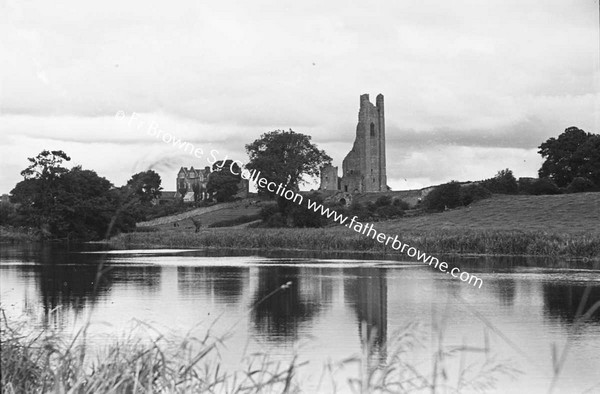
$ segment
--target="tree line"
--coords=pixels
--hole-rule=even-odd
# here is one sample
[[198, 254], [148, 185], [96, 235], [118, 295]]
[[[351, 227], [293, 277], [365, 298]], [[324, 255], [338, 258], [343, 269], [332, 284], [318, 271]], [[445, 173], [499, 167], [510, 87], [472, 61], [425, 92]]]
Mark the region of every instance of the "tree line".
[[[48, 238], [85, 240], [106, 238], [114, 234], [133, 230], [137, 222], [161, 215], [175, 213], [181, 206], [158, 207], [153, 204], [162, 190], [160, 177], [153, 169], [135, 174], [122, 187], [117, 187], [94, 171], [77, 166], [69, 169], [64, 166], [71, 158], [62, 150], [44, 151], [35, 157], [29, 159], [29, 166], [20, 173], [24, 177], [11, 192], [11, 204], [0, 204], [0, 224], [35, 228]], [[425, 210], [436, 211], [467, 205], [496, 193], [513, 194], [549, 194], [600, 191], [600, 135], [585, 132], [575, 127], [570, 127], [556, 138], [551, 138], [539, 145], [539, 152], [545, 160], [539, 171], [539, 178], [517, 181], [511, 170], [507, 169], [498, 172], [494, 178], [463, 184], [454, 181], [434, 188], [421, 203]], [[276, 130], [266, 133], [245, 147], [249, 157], [246, 169], [260, 172], [261, 176], [282, 185], [288, 190], [299, 191], [300, 186], [317, 177], [322, 166], [331, 163], [331, 157], [312, 142], [310, 136], [290, 130]], [[328, 223], [320, 215], [277, 195], [257, 185], [259, 194], [272, 198], [277, 204], [264, 209], [261, 215], [265, 226], [276, 226], [320, 227]], [[230, 201], [237, 192], [241, 178], [238, 164], [229, 160], [215, 163], [207, 187], [208, 194], [217, 202]], [[339, 210], [369, 220], [402, 217], [408, 206], [405, 202], [381, 196], [377, 201], [365, 204], [328, 204]], [[323, 196], [314, 191], [309, 197], [313, 201], [323, 202]]]

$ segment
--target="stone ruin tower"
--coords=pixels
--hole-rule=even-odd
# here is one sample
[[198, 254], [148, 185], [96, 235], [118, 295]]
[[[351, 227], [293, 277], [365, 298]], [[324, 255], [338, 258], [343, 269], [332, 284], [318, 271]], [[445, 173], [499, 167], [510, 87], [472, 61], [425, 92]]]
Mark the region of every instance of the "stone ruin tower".
[[384, 97], [380, 93], [376, 98], [375, 106], [370, 102], [368, 94], [362, 94], [360, 98], [360, 106], [356, 131], [356, 136], [352, 150], [344, 158], [342, 166], [342, 177], [338, 179], [337, 167], [327, 166], [321, 169], [321, 190], [338, 190], [344, 192], [354, 193], [387, 191], [385, 143]]

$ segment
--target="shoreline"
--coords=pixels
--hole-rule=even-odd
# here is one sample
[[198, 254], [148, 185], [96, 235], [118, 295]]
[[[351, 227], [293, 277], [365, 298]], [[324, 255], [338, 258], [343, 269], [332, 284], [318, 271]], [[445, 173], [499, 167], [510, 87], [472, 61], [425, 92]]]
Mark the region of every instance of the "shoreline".
[[[203, 229], [200, 233], [165, 231], [122, 233], [107, 240], [91, 241], [80, 244], [85, 245], [102, 245], [114, 250], [172, 248], [182, 248], [202, 250], [243, 250], [249, 252], [334, 253], [350, 255], [362, 255], [386, 257], [391, 256], [401, 256], [409, 260], [408, 256], [380, 243], [373, 239], [341, 227], [328, 227], [324, 228], [223, 228]], [[507, 257], [562, 258], [575, 261], [591, 262], [600, 261], [600, 234], [576, 234], [514, 230], [437, 229], [439, 230], [425, 230], [398, 231], [398, 238], [433, 255], [472, 257]], [[18, 243], [45, 243], [58, 244], [62, 243], [31, 237], [31, 234], [18, 234], [14, 232], [7, 237], [4, 232], [0, 243], [8, 245]]]
[[[383, 257], [390, 256], [396, 256], [400, 257], [405, 254], [395, 251], [390, 251], [382, 252], [374, 250], [357, 250], [347, 249], [343, 250], [321, 249], [293, 248], [280, 247], [276, 248], [263, 248], [259, 247], [253, 248], [227, 248], [216, 246], [200, 246], [187, 248], [191, 251], [216, 251], [223, 250], [227, 251], [256, 252], [287, 252], [310, 253], [341, 254], [354, 254], [358, 255], [363, 254]], [[430, 253], [448, 257], [464, 257], [468, 258], [487, 257], [504, 257], [509, 258], [513, 257], [526, 258], [566, 258], [570, 261], [577, 262], [592, 262], [596, 261], [600, 262], [600, 256], [594, 257], [585, 257], [566, 255], [544, 255], [522, 254], [507, 254], [473, 253], [439, 252], [434, 251]], [[112, 240], [90, 241], [85, 243], [110, 246], [109, 251], [143, 249], [147, 250], [158, 249], [172, 249], [167, 245], [155, 245], [149, 246], [143, 243], [137, 244], [128, 244], [128, 248], [114, 247]], [[174, 250], [178, 248], [172, 247]]]
[[[335, 228], [313, 229], [252, 229], [251, 233], [247, 229], [207, 230], [197, 233], [151, 232], [121, 234], [101, 243], [115, 249], [148, 248], [237, 249], [252, 250], [322, 252], [362, 254], [389, 256], [406, 256], [404, 254], [363, 235], [349, 233], [349, 229]], [[498, 230], [440, 230], [436, 231], [415, 231], [398, 233], [398, 238], [404, 242], [417, 246], [429, 254], [482, 257], [487, 256], [496, 256], [566, 258], [575, 260], [592, 261], [600, 260], [600, 235], [581, 234], [581, 235]]]

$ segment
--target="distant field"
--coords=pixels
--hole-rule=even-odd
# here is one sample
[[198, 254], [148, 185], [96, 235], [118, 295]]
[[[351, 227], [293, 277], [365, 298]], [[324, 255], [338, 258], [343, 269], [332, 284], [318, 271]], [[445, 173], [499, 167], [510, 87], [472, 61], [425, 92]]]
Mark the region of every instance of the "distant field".
[[[202, 227], [207, 227], [216, 222], [233, 219], [243, 216], [251, 216], [259, 213], [263, 205], [249, 205], [236, 206], [202, 214], [195, 217], [202, 223]], [[192, 230], [196, 229], [190, 218], [187, 218], [182, 220], [159, 225], [155, 227], [164, 231], [171, 231]], [[176, 228], [173, 223], [178, 223]]]
[[535, 196], [523, 195], [494, 195], [492, 198], [480, 201], [468, 207], [443, 212], [377, 223], [377, 228], [390, 231], [435, 230], [514, 230], [577, 234], [600, 234], [600, 193], [581, 193], [573, 194]]
[[[404, 242], [430, 252], [468, 254], [558, 256], [600, 258], [600, 192], [552, 196], [497, 196], [474, 204], [470, 207], [439, 213], [374, 223], [375, 230], [393, 236], [397, 235]], [[159, 231], [153, 232], [123, 234], [110, 240], [110, 245], [120, 248], [143, 247], [191, 247], [324, 250], [385, 252], [390, 250], [371, 238], [339, 225], [320, 229], [278, 228], [241, 228], [203, 229], [197, 235], [190, 224], [174, 228], [166, 226]], [[239, 208], [228, 213], [232, 217], [246, 211]], [[213, 212], [221, 221], [224, 217], [219, 212]], [[205, 219], [208, 224], [213, 213], [209, 213]]]

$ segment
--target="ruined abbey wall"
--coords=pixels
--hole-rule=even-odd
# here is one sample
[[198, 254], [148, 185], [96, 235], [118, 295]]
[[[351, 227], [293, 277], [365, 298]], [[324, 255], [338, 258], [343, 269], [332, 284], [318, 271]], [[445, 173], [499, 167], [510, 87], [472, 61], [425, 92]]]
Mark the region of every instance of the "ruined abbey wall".
[[[385, 144], [384, 98], [380, 93], [377, 97], [375, 106], [370, 102], [368, 94], [362, 94], [360, 98], [360, 105], [355, 139], [352, 149], [343, 160], [342, 169], [342, 176], [339, 180], [339, 190], [352, 193], [387, 191]], [[337, 168], [330, 166], [323, 168], [321, 176], [321, 190], [331, 190], [332, 168], [337, 176]]]

